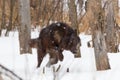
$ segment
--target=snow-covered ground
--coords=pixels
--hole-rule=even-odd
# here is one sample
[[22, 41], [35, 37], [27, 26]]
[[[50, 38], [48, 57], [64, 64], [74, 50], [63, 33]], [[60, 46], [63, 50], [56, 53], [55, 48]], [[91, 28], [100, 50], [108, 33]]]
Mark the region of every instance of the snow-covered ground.
[[[111, 69], [110, 70], [100, 71], [96, 71], [94, 53], [94, 49], [92, 48], [88, 48], [87, 45], [87, 41], [91, 40], [91, 36], [82, 34], [80, 36], [82, 42], [82, 46], [80, 48], [82, 57], [80, 58], [74, 58], [73, 54], [69, 51], [65, 51], [63, 52], [64, 56], [64, 58], [63, 62], [57, 62], [59, 63], [50, 67], [51, 68], [45, 67], [45, 66], [48, 61], [49, 57], [49, 55], [46, 56], [43, 61], [40, 68], [36, 68], [37, 62], [37, 58], [36, 49], [32, 49], [33, 54], [24, 54], [20, 55], [19, 50], [18, 33], [16, 30], [15, 32], [11, 32], [9, 37], [3, 37], [5, 36], [0, 37], [0, 64], [1, 64], [8, 68], [18, 75], [24, 80], [120, 80], [120, 59], [120, 52], [118, 53], [113, 53], [115, 54], [108, 53], [109, 60], [111, 67]], [[38, 37], [39, 32], [37, 30], [31, 33], [32, 37], [33, 38]], [[53, 72], [53, 68], [54, 66], [55, 70], [57, 69], [59, 65], [61, 65], [60, 69], [56, 72]], [[67, 69], [69, 69], [69, 72], [67, 72]]]

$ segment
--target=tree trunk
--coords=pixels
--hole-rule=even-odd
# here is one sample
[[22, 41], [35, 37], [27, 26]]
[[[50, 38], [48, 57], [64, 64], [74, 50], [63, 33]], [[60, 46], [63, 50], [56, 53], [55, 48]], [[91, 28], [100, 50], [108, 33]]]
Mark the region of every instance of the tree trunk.
[[[74, 0], [69, 0], [68, 4], [69, 8], [69, 16], [72, 28], [75, 30], [77, 30], [78, 35], [79, 34], [78, 30], [78, 26], [77, 15], [77, 11], [76, 7], [75, 2]], [[78, 54], [74, 56], [77, 57], [81, 57], [80, 48], [78, 52], [80, 53], [76, 53]]]
[[7, 30], [5, 36], [8, 36], [9, 35], [9, 31], [12, 30], [12, 26], [13, 18], [12, 20], [13, 16], [13, 10], [15, 2], [14, 0], [10, 0], [10, 15], [9, 22], [7, 28]]
[[78, 29], [77, 14], [77, 12], [75, 2], [74, 0], [69, 0], [68, 4], [69, 8], [69, 17], [71, 24], [72, 28], [74, 29]]
[[[103, 70], [110, 69], [110, 67], [108, 58], [106, 49], [106, 45], [104, 37], [102, 33], [100, 32], [102, 31], [96, 30], [93, 32], [93, 41], [95, 53], [96, 66], [97, 70]], [[96, 26], [98, 26], [97, 24]]]
[[3, 0], [2, 11], [2, 20], [0, 30], [0, 37], [1, 35], [2, 29], [5, 28], [5, 4], [6, 0]]
[[41, 8], [40, 17], [41, 20], [40, 20], [42, 28], [46, 23], [45, 22], [45, 18], [47, 14], [46, 11], [47, 4], [47, 0], [42, 0], [42, 4]]
[[78, 0], [79, 5], [79, 9], [81, 9], [83, 5], [84, 1], [82, 0]]
[[115, 52], [113, 53], [117, 52], [116, 47], [117, 46], [116, 42], [117, 38], [116, 39], [116, 35], [115, 31], [116, 33], [115, 29], [115, 25], [114, 14], [114, 9], [113, 4], [111, 1], [108, 5], [108, 7], [106, 11], [107, 14], [106, 19], [106, 24], [107, 22], [105, 30], [106, 34], [106, 42], [107, 48], [107, 52], [112, 52], [110, 53]]
[[120, 40], [120, 27], [117, 22], [117, 18], [119, 17], [119, 0], [115, 0], [111, 2], [113, 2], [114, 11], [115, 23], [116, 24], [115, 27], [116, 39], [116, 52], [119, 52], [119, 48]]
[[[61, 0], [58, 0], [55, 5], [55, 8], [54, 5], [52, 10], [51, 8], [51, 13], [48, 19], [47, 24], [48, 25], [50, 21], [51, 20], [52, 20], [56, 10], [57, 10], [57, 9], [59, 5]], [[54, 1], [54, 3], [55, 3], [55, 2]]]
[[[90, 0], [89, 4], [90, 3], [89, 7], [90, 5], [93, 15], [92, 13], [93, 17], [92, 19], [91, 17], [90, 25], [91, 23], [92, 35], [93, 43], [95, 54], [96, 66], [97, 70], [103, 70], [110, 69], [109, 61], [108, 58], [106, 49], [106, 45], [105, 41], [104, 32], [105, 21], [104, 16], [104, 12], [101, 5], [101, 0]], [[94, 3], [94, 7], [93, 5]]]
[[30, 35], [31, 31], [30, 27], [31, 28], [30, 14], [30, 7], [29, 0], [19, 0], [19, 11], [20, 21], [19, 34], [20, 48], [20, 52], [21, 54], [26, 53], [31, 53], [31, 50], [28, 44], [29, 41], [31, 37]]
[[[60, 0], [59, 5], [58, 5], [56, 10], [55, 11], [52, 19], [54, 20], [52, 21], [62, 21], [63, 13], [63, 0]], [[55, 1], [55, 4], [57, 4], [57, 1]], [[54, 8], [54, 5], [53, 6]]]
[[40, 17], [42, 9], [41, 10], [42, 6], [42, 0], [39, 0], [38, 4], [39, 2], [38, 7], [37, 20], [35, 21], [39, 22], [40, 21]]

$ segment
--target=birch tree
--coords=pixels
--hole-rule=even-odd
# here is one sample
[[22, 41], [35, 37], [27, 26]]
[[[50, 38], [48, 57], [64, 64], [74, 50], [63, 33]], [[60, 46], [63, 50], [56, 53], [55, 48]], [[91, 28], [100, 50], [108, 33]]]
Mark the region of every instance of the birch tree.
[[30, 32], [31, 34], [30, 30], [31, 32], [30, 25], [31, 27], [30, 22], [31, 24], [30, 17], [30, 5], [29, 0], [19, 0], [19, 15], [20, 21], [19, 34], [20, 48], [20, 52], [21, 54], [30, 52], [31, 54], [31, 50], [28, 44], [30, 37]]

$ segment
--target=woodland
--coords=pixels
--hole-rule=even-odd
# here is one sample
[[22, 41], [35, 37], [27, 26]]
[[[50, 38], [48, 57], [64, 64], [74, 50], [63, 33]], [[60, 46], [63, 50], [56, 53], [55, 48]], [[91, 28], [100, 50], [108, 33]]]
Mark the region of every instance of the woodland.
[[[96, 66], [97, 70], [107, 70], [111, 68], [107, 54], [107, 53], [111, 53], [115, 54], [115, 53], [119, 52], [120, 38], [120, 13], [119, 6], [120, 8], [119, 1], [117, 0], [0, 0], [0, 37], [2, 34], [2, 30], [6, 30], [4, 36], [9, 37], [9, 33], [12, 31], [18, 31], [19, 33], [20, 53], [21, 55], [28, 54], [26, 53], [32, 54], [32, 50], [28, 45], [27, 41], [28, 42], [31, 37], [31, 30], [33, 30], [37, 28], [40, 29], [54, 22], [64, 22], [70, 25], [73, 29], [77, 29], [77, 31], [78, 35], [83, 33], [87, 35], [92, 35], [92, 40], [88, 41], [87, 46], [90, 47], [94, 47]], [[81, 51], [77, 57], [81, 57]]]

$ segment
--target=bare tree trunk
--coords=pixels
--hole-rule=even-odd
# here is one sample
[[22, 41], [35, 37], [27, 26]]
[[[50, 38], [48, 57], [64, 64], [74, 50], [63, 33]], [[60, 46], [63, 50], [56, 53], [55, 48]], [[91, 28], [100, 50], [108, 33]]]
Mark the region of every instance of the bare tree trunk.
[[117, 39], [116, 41], [118, 46], [117, 47], [118, 51], [120, 52], [119, 48], [120, 42], [120, 26], [118, 26], [117, 20], [119, 13], [119, 0], [115, 0], [114, 2], [113, 0], [114, 9], [116, 21], [117, 26], [116, 24], [116, 32], [115, 30]]
[[60, 14], [59, 12], [60, 15], [58, 20], [63, 21], [63, 1], [61, 1], [60, 6]]
[[30, 5], [29, 0], [19, 0], [19, 11], [20, 21], [19, 34], [20, 48], [20, 52], [21, 54], [26, 53], [31, 53], [31, 50], [28, 44], [29, 41], [31, 37], [30, 35], [31, 31], [30, 27], [31, 28], [30, 14]]
[[116, 39], [116, 52], [119, 52], [119, 48], [120, 40], [120, 27], [118, 25], [117, 20], [119, 13], [119, 0], [113, 0], [115, 1], [111, 1], [113, 2], [114, 10], [115, 23], [116, 24], [115, 27]]
[[[106, 49], [106, 45], [105, 41], [104, 36], [101, 32], [102, 31], [96, 30], [93, 32], [93, 41], [95, 53], [95, 57], [97, 70], [103, 70], [110, 69], [110, 67], [108, 58]], [[96, 26], [98, 26], [97, 24]]]
[[[92, 35], [93, 43], [95, 54], [96, 66], [97, 70], [105, 70], [110, 69], [109, 60], [108, 61], [107, 50], [105, 40], [104, 33], [105, 21], [104, 16], [104, 12], [101, 5], [101, 0], [90, 0], [89, 3], [90, 4], [89, 7], [91, 7], [93, 17], [92, 17], [90, 22], [92, 31]], [[94, 3], [94, 7], [93, 5]]]
[[[84, 15], [83, 14], [83, 10], [85, 9], [82, 8], [84, 1], [82, 0], [78, 0], [79, 8], [79, 12], [80, 10], [79, 14], [78, 21], [80, 21]], [[86, 8], [86, 5], [85, 6]], [[78, 24], [79, 24], [79, 23], [78, 22]]]
[[50, 21], [53, 17], [58, 6], [61, 0], [58, 0], [57, 3], [51, 12], [49, 19], [48, 17], [47, 25], [48, 25]]
[[74, 29], [78, 29], [77, 14], [77, 12], [75, 2], [74, 0], [69, 0], [68, 4], [69, 8], [69, 16], [72, 28]]
[[0, 31], [0, 35], [1, 35], [2, 29], [5, 28], [5, 4], [6, 0], [3, 0], [2, 11], [2, 19]]
[[12, 30], [12, 26], [13, 18], [12, 20], [13, 16], [13, 10], [15, 1], [14, 0], [10, 0], [10, 15], [9, 22], [7, 28], [7, 30], [5, 36], [8, 36], [9, 35], [9, 31]]
[[83, 4], [83, 0], [78, 0], [79, 6], [80, 10], [81, 9]]
[[[75, 30], [77, 30], [77, 33], [79, 33], [78, 30], [78, 25], [77, 16], [77, 12], [75, 2], [74, 0], [69, 0], [68, 4], [69, 8], [69, 16], [72, 28]], [[77, 57], [81, 57], [80, 48], [78, 52], [80, 53], [76, 53], [78, 54], [74, 56]]]
[[113, 5], [114, 9], [114, 14], [116, 18], [119, 12], [119, 0], [113, 0], [115, 1], [112, 0]]
[[42, 6], [44, 8], [41, 8], [40, 18], [41, 20], [41, 26], [45, 25], [45, 20], [46, 12], [46, 8], [47, 0], [43, 0], [45, 1], [42, 0]]
[[107, 48], [107, 52], [117, 52], [116, 47], [117, 46], [116, 42], [117, 38], [116, 37], [116, 32], [115, 34], [116, 30], [115, 32], [115, 26], [114, 13], [114, 9], [112, 1], [107, 5], [108, 7], [106, 11], [107, 14], [106, 19], [106, 30], [105, 28], [106, 36], [106, 42]]
[[[63, 0], [60, 0], [59, 4], [57, 8], [54, 13], [53, 18], [52, 16], [53, 21], [62, 21], [63, 13]], [[57, 1], [53, 1], [56, 3], [57, 3]], [[54, 5], [53, 6], [54, 8]]]
[[36, 21], [39, 22], [40, 16], [42, 9], [41, 10], [42, 6], [42, 0], [39, 0], [38, 10], [37, 19]]

